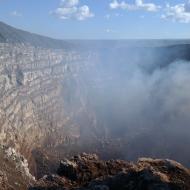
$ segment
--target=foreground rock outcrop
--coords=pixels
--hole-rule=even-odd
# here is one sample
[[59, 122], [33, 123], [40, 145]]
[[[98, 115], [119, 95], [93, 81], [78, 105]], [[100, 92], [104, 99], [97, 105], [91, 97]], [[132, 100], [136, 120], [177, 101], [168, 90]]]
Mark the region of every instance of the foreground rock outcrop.
[[29, 185], [33, 184], [35, 182], [35, 178], [30, 174], [28, 166], [28, 163], [26, 159], [12, 148], [4, 146], [0, 146], [0, 190], [25, 190], [27, 189]]
[[67, 190], [71, 189], [84, 190], [190, 190], [190, 170], [185, 168], [180, 164], [176, 162], [171, 160], [167, 160], [144, 158], [139, 159], [136, 164], [123, 161], [119, 160], [101, 161], [96, 155], [82, 154], [78, 156], [75, 156], [69, 160], [66, 159], [61, 162], [57, 172], [57, 174], [45, 176], [37, 182], [34, 186], [29, 188], [31, 190]]

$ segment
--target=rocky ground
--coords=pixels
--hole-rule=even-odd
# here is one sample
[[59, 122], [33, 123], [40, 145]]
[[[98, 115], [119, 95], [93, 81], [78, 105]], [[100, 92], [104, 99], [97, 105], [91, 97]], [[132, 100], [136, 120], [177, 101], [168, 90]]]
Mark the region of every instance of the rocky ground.
[[28, 186], [34, 183], [35, 179], [30, 173], [28, 168], [28, 164], [25, 158], [14, 150], [13, 148], [9, 148], [4, 146], [0, 146], [0, 190], [25, 190], [29, 187]]
[[37, 181], [35, 185], [30, 187], [29, 190], [71, 190], [69, 189], [76, 190], [190, 190], [190, 170], [184, 167], [180, 164], [176, 162], [171, 160], [167, 160], [144, 158], [139, 159], [136, 163], [130, 163], [120, 160], [115, 160], [103, 161], [99, 159], [97, 155], [93, 154], [86, 154], [84, 153], [80, 155], [72, 157], [70, 160], [62, 160], [56, 174], [51, 175], [47, 175], [38, 181]]

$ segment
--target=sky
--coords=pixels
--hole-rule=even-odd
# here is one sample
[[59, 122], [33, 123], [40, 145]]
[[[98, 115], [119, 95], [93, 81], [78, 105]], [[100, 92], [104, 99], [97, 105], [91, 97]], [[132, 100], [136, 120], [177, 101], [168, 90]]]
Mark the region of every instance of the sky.
[[0, 0], [0, 21], [4, 22], [18, 28], [43, 35], [59, 39], [168, 39], [175, 38], [173, 39], [190, 38], [190, 0]]

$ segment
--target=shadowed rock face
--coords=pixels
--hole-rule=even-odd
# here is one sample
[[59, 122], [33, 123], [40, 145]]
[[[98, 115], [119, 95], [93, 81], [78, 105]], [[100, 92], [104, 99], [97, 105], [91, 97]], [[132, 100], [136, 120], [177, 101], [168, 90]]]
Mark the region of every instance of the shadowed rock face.
[[31, 190], [54, 190], [52, 189], [58, 190], [62, 189], [64, 190], [68, 189], [89, 190], [190, 190], [190, 171], [177, 162], [170, 160], [166, 160], [145, 158], [139, 159], [137, 163], [129, 163], [119, 160], [102, 161], [95, 155], [82, 154], [74, 157], [70, 160], [61, 161], [57, 174], [53, 175], [45, 176], [37, 182], [34, 187], [28, 188]]

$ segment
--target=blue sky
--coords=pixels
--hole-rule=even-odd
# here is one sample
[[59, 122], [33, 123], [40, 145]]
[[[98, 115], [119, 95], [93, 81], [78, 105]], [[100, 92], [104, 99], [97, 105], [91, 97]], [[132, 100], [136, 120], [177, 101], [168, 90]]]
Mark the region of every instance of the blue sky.
[[0, 20], [16, 27], [32, 32], [61, 39], [134, 39], [139, 38], [143, 39], [147, 38], [151, 39], [182, 38], [190, 38], [190, 0], [129, 0], [0, 0]]

